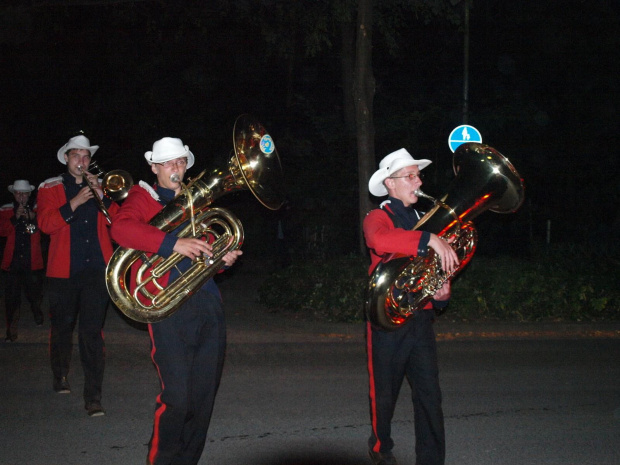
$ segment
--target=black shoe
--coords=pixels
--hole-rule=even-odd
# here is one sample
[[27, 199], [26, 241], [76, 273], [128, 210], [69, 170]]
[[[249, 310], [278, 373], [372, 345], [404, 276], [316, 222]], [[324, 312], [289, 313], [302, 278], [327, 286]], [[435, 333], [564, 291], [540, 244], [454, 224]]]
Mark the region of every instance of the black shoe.
[[67, 394], [71, 392], [69, 383], [68, 382], [67, 377], [62, 377], [62, 378], [54, 380], [53, 387], [56, 392], [60, 394]]
[[85, 409], [87, 410], [87, 414], [91, 417], [101, 416], [105, 415], [105, 411], [102, 407], [100, 403], [100, 402], [95, 401], [93, 402], [87, 402], [85, 405]]
[[7, 335], [5, 339], [5, 342], [14, 342], [16, 341], [18, 337], [16, 333], [12, 333], [12, 334]]
[[399, 465], [395, 458], [391, 451], [382, 453], [369, 450], [369, 456], [373, 464], [374, 465]]
[[44, 317], [41, 315], [37, 315], [35, 319], [36, 326], [40, 327], [41, 326], [42, 326], [44, 321]]

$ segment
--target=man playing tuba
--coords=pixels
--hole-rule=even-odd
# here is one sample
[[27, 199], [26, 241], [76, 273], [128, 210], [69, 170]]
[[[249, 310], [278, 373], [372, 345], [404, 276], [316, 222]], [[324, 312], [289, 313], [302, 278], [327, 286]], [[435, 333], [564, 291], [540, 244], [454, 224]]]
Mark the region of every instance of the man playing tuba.
[[[148, 325], [152, 348], [152, 358], [160, 377], [161, 391], [157, 398], [153, 428], [147, 458], [147, 464], [166, 465], [174, 463], [197, 464], [204, 448], [215, 398], [223, 367], [226, 336], [225, 322], [220, 293], [213, 279], [209, 279], [201, 288], [196, 290], [188, 300], [168, 318]], [[145, 157], [157, 179], [153, 186], [142, 181], [131, 189], [119, 212], [112, 219], [111, 236], [121, 247], [142, 250], [149, 256], [153, 254], [166, 258], [175, 252], [186, 257], [164, 277], [164, 282], [172, 282], [179, 274], [190, 267], [192, 260], [205, 260], [213, 254], [210, 238], [206, 241], [196, 237], [177, 237], [176, 232], [186, 226], [187, 221], [172, 232], [164, 232], [148, 222], [182, 191], [185, 172], [194, 165], [194, 154], [177, 138], [165, 137], [155, 142], [152, 151], [145, 152]], [[243, 252], [236, 250], [227, 252], [222, 259], [227, 267], [232, 265]], [[132, 274], [143, 264], [141, 259], [133, 265]]]
[[[392, 451], [391, 421], [401, 386], [406, 375], [411, 386], [414, 411], [416, 463], [422, 465], [443, 465], [445, 460], [445, 440], [435, 336], [433, 328], [434, 314], [433, 306], [444, 307], [451, 294], [449, 280], [435, 293], [433, 303], [429, 302], [423, 310], [416, 312], [409, 322], [393, 331], [386, 330], [367, 323], [367, 354], [369, 378], [369, 395], [372, 429], [368, 444], [370, 457], [374, 465], [397, 465]], [[366, 243], [370, 250], [371, 260], [370, 275], [380, 262], [383, 255], [397, 253], [409, 256], [425, 256], [431, 247], [440, 257], [444, 270], [450, 272], [457, 267], [458, 259], [454, 250], [442, 239], [435, 234], [412, 229], [423, 215], [413, 207], [418, 200], [416, 193], [423, 183], [420, 170], [431, 164], [430, 160], [415, 160], [404, 148], [387, 155], [380, 163], [379, 168], [369, 180], [369, 192], [378, 197], [388, 195], [388, 199], [382, 203], [380, 208], [371, 211], [364, 220], [363, 229]]]

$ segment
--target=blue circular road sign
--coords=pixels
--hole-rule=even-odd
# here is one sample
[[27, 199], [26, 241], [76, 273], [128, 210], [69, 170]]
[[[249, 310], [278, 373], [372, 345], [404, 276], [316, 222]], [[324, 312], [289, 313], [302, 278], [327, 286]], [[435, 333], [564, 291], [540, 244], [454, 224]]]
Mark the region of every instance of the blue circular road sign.
[[480, 133], [477, 129], [472, 126], [468, 125], [460, 125], [453, 130], [450, 134], [449, 139], [449, 145], [452, 152], [454, 153], [457, 148], [463, 143], [472, 142], [482, 143], [482, 138]]

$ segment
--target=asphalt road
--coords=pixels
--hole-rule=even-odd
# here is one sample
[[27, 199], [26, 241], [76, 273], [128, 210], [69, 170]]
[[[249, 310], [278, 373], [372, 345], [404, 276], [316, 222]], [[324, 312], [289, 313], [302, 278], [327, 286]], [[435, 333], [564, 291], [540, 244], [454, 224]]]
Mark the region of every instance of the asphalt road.
[[[447, 437], [447, 465], [575, 464], [617, 465], [620, 459], [620, 325], [454, 325], [445, 318], [437, 323]], [[267, 312], [255, 303], [255, 291], [250, 280], [244, 279], [242, 289], [237, 276], [220, 283], [227, 307], [229, 343], [224, 373], [211, 425], [208, 442], [200, 464], [269, 465], [369, 464], [365, 448], [369, 430], [363, 328], [358, 324], [313, 324]], [[138, 325], [131, 325], [111, 308], [106, 324], [107, 362], [103, 402], [107, 416], [94, 418], [86, 416], [81, 395], [83, 378], [76, 347], [70, 378], [73, 392], [67, 396], [53, 393], [47, 350], [47, 324], [37, 329], [26, 310], [22, 317], [18, 342], [0, 344], [0, 465], [119, 465], [144, 463], [155, 398], [158, 392], [157, 377], [150, 362], [148, 334]], [[393, 425], [396, 455], [401, 465], [414, 464], [413, 427], [409, 386], [404, 384]]]

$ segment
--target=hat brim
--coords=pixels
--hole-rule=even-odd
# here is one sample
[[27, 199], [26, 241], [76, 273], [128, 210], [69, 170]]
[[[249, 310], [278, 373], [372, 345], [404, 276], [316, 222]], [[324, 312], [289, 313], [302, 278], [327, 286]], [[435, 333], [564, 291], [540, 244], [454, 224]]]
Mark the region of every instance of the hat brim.
[[84, 150], [88, 150], [92, 158], [97, 150], [100, 147], [96, 145], [92, 146], [82, 146], [75, 144], [70, 144], [68, 147], [66, 143], [65, 145], [58, 150], [57, 155], [58, 160], [62, 163], [66, 165], [66, 161], [64, 157], [67, 151], [74, 149]]
[[13, 185], [9, 185], [8, 188], [8, 189], [11, 193], [20, 192], [32, 192], [35, 188], [35, 187], [31, 185], [29, 189], [30, 190], [26, 190], [20, 189], [16, 190]]
[[149, 159], [152, 157], [153, 152], [149, 151], [145, 153], [145, 158], [149, 165], [161, 163], [172, 160], [184, 157], [187, 157], [188, 160], [186, 169], [191, 168], [194, 164], [195, 158], [192, 152], [188, 148], [186, 153], [180, 155], [176, 154], [172, 154], [168, 157], [163, 157], [154, 162]]
[[390, 176], [390, 172], [393, 173], [403, 168], [410, 166], [418, 166], [420, 170], [425, 168], [432, 163], [430, 160], [424, 159], [419, 160], [404, 159], [400, 160], [396, 160], [388, 169], [388, 167], [377, 170], [371, 177], [368, 184], [369, 192], [375, 196], [380, 197], [388, 195], [388, 191], [383, 181]]

